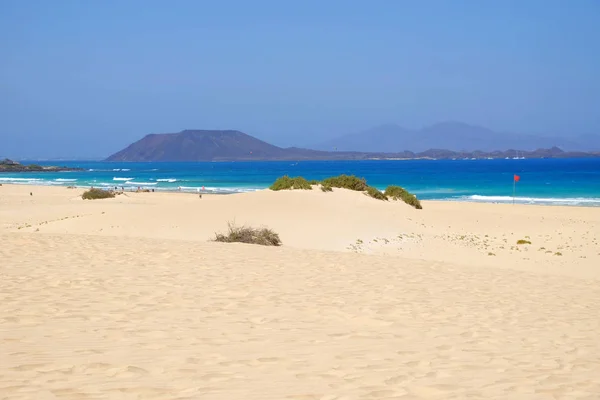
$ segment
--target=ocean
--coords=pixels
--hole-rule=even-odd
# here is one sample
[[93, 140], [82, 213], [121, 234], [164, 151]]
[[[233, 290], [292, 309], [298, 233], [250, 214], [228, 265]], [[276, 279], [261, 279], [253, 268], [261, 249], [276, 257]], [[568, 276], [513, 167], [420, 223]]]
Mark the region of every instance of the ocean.
[[430, 160], [305, 161], [249, 162], [169, 162], [121, 163], [70, 161], [56, 162], [24, 161], [44, 165], [57, 165], [82, 168], [84, 171], [48, 173], [0, 173], [0, 183], [97, 187], [153, 188], [158, 191], [184, 191], [195, 192], [203, 187], [207, 193], [227, 194], [265, 189], [278, 177], [285, 175], [317, 179], [340, 174], [352, 174], [366, 178], [370, 185], [383, 189], [388, 185], [399, 185], [416, 194], [418, 198], [425, 200], [467, 201], [508, 203], [513, 201], [513, 174], [520, 175], [520, 180], [516, 185], [516, 203], [533, 204], [600, 206], [600, 158], [582, 159], [536, 159]]

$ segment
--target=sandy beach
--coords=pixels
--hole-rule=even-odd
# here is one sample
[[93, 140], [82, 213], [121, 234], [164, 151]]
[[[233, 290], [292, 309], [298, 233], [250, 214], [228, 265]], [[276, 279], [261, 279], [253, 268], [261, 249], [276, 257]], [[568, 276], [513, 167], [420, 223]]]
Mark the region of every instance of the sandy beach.
[[[113, 199], [82, 201], [80, 188], [2, 185], [0, 191], [0, 399], [529, 399], [599, 399], [600, 391], [600, 208], [532, 206], [425, 201], [420, 211], [398, 202], [382, 202], [352, 191], [269, 191], [223, 196], [202, 196], [174, 193], [126, 193]], [[226, 230], [228, 222], [268, 227], [279, 233], [284, 245], [277, 248], [212, 242], [215, 233]]]

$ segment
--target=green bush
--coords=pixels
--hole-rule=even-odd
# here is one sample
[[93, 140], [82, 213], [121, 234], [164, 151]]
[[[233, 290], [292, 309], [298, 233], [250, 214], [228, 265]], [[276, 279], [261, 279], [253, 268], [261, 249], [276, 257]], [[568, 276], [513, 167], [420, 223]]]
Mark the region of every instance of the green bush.
[[383, 193], [379, 190], [373, 187], [369, 186], [368, 185], [366, 192], [367, 195], [376, 199], [381, 200], [387, 201], [388, 197]]
[[266, 228], [255, 228], [243, 226], [239, 227], [229, 221], [228, 226], [228, 231], [225, 235], [217, 233], [214, 240], [218, 242], [231, 243], [240, 243], [255, 244], [269, 246], [278, 246], [282, 245], [279, 235], [270, 229]]
[[341, 176], [332, 177], [324, 179], [321, 184], [325, 186], [329, 186], [333, 188], [342, 188], [357, 191], [366, 191], [368, 187], [365, 178], [359, 178], [353, 175], [339, 175]]
[[277, 179], [269, 188], [274, 191], [285, 190], [299, 189], [306, 190], [311, 190], [312, 188], [311, 184], [303, 177], [290, 177], [286, 175]]
[[276, 191], [280, 190], [303, 189], [310, 190], [315, 185], [320, 183], [320, 187], [323, 192], [330, 192], [335, 188], [341, 188], [356, 191], [364, 192], [369, 196], [379, 200], [388, 200], [388, 196], [398, 200], [402, 200], [408, 204], [418, 209], [422, 209], [420, 202], [415, 196], [399, 186], [389, 186], [384, 193], [373, 187], [369, 186], [364, 178], [357, 177], [353, 175], [346, 175], [341, 175], [327, 178], [320, 182], [314, 180], [308, 181], [302, 177], [294, 177], [284, 176], [277, 179], [269, 189]]
[[114, 198], [115, 194], [111, 191], [109, 191], [105, 190], [94, 188], [87, 191], [82, 194], [82, 199], [87, 200], [99, 199]]
[[391, 185], [386, 188], [384, 194], [389, 197], [395, 200], [401, 200], [417, 209], [422, 209], [422, 206], [420, 202], [416, 197], [416, 196], [412, 194], [403, 188], [399, 186]]

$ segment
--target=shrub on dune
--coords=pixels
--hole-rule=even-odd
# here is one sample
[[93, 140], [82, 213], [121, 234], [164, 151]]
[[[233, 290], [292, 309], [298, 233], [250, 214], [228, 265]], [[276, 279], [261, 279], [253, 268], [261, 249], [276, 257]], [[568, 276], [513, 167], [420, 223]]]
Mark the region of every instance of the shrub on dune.
[[323, 185], [329, 186], [333, 188], [342, 188], [357, 191], [366, 191], [368, 187], [365, 179], [357, 177], [353, 175], [340, 175], [338, 176], [324, 179], [321, 183]]
[[324, 179], [321, 183], [323, 187], [340, 188], [356, 191], [366, 192], [367, 195], [376, 199], [381, 200], [387, 200], [387, 198], [382, 192], [377, 189], [373, 187], [369, 186], [364, 178], [357, 177], [353, 175], [341, 175], [337, 176]]
[[278, 246], [282, 245], [279, 235], [271, 229], [265, 228], [255, 228], [243, 226], [237, 226], [233, 223], [229, 222], [228, 225], [228, 232], [225, 234], [217, 233], [214, 240], [218, 242], [231, 243], [238, 243], [255, 244], [267, 246]]
[[422, 206], [420, 202], [416, 197], [416, 196], [399, 186], [391, 185], [386, 188], [384, 194], [389, 197], [395, 200], [401, 200], [417, 209], [422, 209]]
[[311, 190], [312, 188], [311, 184], [305, 178], [301, 177], [290, 177], [286, 175], [277, 179], [269, 188], [274, 191], [299, 189], [306, 190]]
[[381, 200], [387, 201], [388, 199], [388, 197], [383, 193], [379, 190], [373, 187], [369, 186], [366, 191], [366, 193], [367, 195], [376, 199]]
[[82, 199], [87, 200], [114, 198], [115, 194], [111, 191], [93, 188], [84, 192], [82, 195]]
[[275, 191], [282, 190], [305, 189], [312, 189], [313, 185], [320, 184], [320, 187], [323, 192], [330, 192], [335, 188], [339, 188], [362, 192], [373, 198], [380, 200], [388, 200], [388, 196], [398, 200], [402, 200], [408, 204], [418, 209], [422, 209], [420, 202], [415, 196], [399, 186], [389, 186], [384, 193], [373, 187], [369, 186], [364, 178], [351, 175], [341, 175], [327, 178], [319, 182], [315, 180], [308, 181], [302, 177], [297, 177], [293, 178], [286, 176], [279, 178], [271, 185], [270, 189]]

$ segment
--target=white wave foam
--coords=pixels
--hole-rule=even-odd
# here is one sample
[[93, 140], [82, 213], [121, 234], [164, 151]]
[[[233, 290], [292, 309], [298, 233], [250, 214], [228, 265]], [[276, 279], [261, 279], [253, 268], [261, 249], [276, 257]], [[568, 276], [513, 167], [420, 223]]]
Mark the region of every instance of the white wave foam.
[[126, 181], [125, 184], [132, 185], [140, 186], [157, 185], [157, 183], [155, 182], [140, 182], [130, 181]]
[[127, 172], [128, 171], [132, 171], [129, 169], [121, 169], [121, 171]]
[[[228, 194], [237, 193], [242, 193], [253, 192], [258, 191], [263, 189], [249, 188], [227, 187], [226, 188], [218, 187], [204, 187], [204, 193]], [[195, 192], [199, 190], [203, 190], [201, 186], [196, 186], [192, 187], [188, 186], [181, 186], [181, 191], [191, 191]]]
[[34, 178], [6, 178], [2, 177], [1, 179], [0, 177], [0, 182], [26, 182], [41, 181], [44, 179]]
[[172, 183], [177, 182], [177, 179], [173, 178], [170, 178], [166, 179], [156, 179], [157, 182], [167, 182]]
[[[596, 205], [600, 206], [600, 198], [585, 198], [581, 197], [573, 198], [547, 198], [525, 197], [515, 197], [515, 203], [538, 204], [574, 205]], [[513, 203], [513, 197], [509, 196], [494, 196], [472, 195], [470, 196], [464, 196], [457, 199], [460, 200], [466, 200], [480, 202], [509, 203]]]
[[62, 178], [59, 178], [55, 179], [55, 182], [74, 182], [78, 180], [76, 179], [70, 179]]
[[113, 181], [130, 181], [136, 178], [120, 177], [113, 177]]

